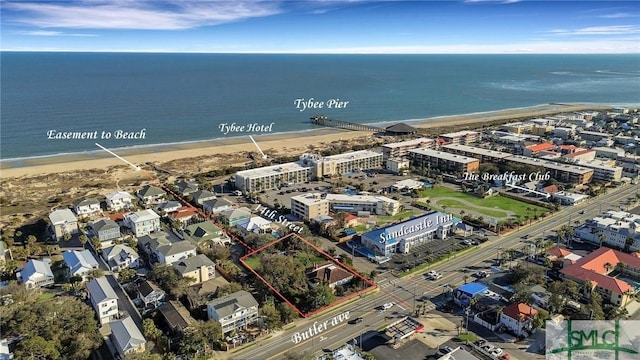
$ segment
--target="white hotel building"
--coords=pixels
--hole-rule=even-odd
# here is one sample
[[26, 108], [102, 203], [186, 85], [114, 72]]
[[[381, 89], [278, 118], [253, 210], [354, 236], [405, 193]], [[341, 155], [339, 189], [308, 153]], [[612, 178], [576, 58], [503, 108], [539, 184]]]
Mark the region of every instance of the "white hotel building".
[[361, 236], [361, 244], [378, 255], [389, 257], [394, 253], [402, 253], [407, 254], [416, 246], [428, 243], [437, 239], [444, 239], [454, 232], [456, 224], [461, 221], [450, 214], [438, 212], [433, 212], [416, 218], [383, 228], [374, 230], [366, 233]]
[[247, 170], [236, 173], [235, 178], [235, 184], [236, 188], [246, 194], [258, 191], [276, 189], [283, 185], [290, 185], [337, 174], [344, 174], [355, 171], [383, 167], [383, 154], [367, 150], [363, 150], [324, 157], [313, 154], [303, 154], [299, 161]]
[[318, 216], [327, 215], [330, 211], [337, 212], [343, 211], [351, 213], [366, 212], [370, 214], [383, 215], [396, 215], [400, 210], [400, 203], [395, 200], [382, 196], [349, 195], [343, 194], [328, 194], [324, 195], [319, 193], [310, 193], [291, 197], [291, 213], [296, 216], [305, 220], [309, 220]]
[[602, 234], [605, 236], [603, 243], [613, 247], [624, 249], [626, 240], [629, 236], [634, 241], [629, 248], [630, 251], [636, 251], [640, 250], [640, 215], [637, 215], [622, 211], [608, 211], [600, 217], [596, 217], [580, 227], [576, 228], [575, 235], [581, 239], [599, 245], [600, 241], [599, 235]]

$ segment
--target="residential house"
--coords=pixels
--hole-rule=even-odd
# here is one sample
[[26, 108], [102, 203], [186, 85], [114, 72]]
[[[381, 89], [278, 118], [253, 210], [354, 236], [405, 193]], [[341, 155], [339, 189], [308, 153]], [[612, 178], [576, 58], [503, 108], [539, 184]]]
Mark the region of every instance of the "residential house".
[[214, 245], [231, 245], [231, 240], [225, 232], [213, 223], [208, 221], [203, 222], [197, 223], [187, 226], [183, 231], [184, 239], [190, 241], [200, 248], [208, 248]]
[[206, 190], [199, 190], [190, 194], [192, 197], [194, 203], [201, 206], [207, 201], [215, 200], [217, 198], [215, 194], [213, 192]]
[[78, 233], [78, 222], [76, 217], [70, 209], [57, 209], [52, 212], [49, 216], [55, 239], [59, 241], [67, 234], [74, 235]]
[[106, 199], [105, 201], [108, 209], [112, 211], [116, 211], [132, 209], [133, 205], [133, 201], [134, 197], [130, 194], [126, 192], [122, 191], [116, 191], [106, 195]]
[[157, 262], [164, 263], [169, 265], [186, 258], [197, 255], [195, 246], [191, 242], [186, 240], [174, 242], [171, 242], [166, 235], [162, 236], [154, 236], [156, 237], [147, 236], [141, 237], [138, 242], [138, 246], [147, 253], [151, 262]]
[[207, 200], [202, 203], [203, 209], [206, 214], [217, 214], [228, 210], [233, 209], [234, 205], [232, 202], [224, 198], [217, 198], [213, 199]]
[[165, 297], [166, 293], [150, 281], [144, 281], [138, 285], [138, 299], [143, 303], [145, 307], [151, 304], [155, 305]]
[[86, 249], [81, 251], [76, 251], [68, 250], [63, 253], [63, 259], [69, 269], [69, 276], [73, 277], [77, 276], [82, 278], [82, 281], [87, 281], [89, 277], [91, 271], [99, 268], [99, 264], [89, 250]]
[[170, 214], [168, 217], [174, 221], [176, 221], [183, 226], [192, 221], [192, 219], [200, 217], [201, 218], [197, 209], [191, 206], [182, 206], [177, 211]]
[[40, 260], [32, 259], [28, 260], [21, 271], [17, 273], [17, 278], [19, 282], [23, 283], [27, 289], [39, 288], [45, 286], [52, 285], [54, 282], [54, 276], [51, 270], [51, 260], [47, 258]]
[[253, 216], [247, 219], [237, 222], [235, 226], [244, 230], [248, 232], [252, 232], [260, 234], [269, 233], [271, 232], [271, 221], [265, 219], [259, 216]]
[[102, 248], [108, 247], [112, 245], [113, 241], [118, 239], [121, 237], [120, 226], [114, 221], [108, 218], [104, 218], [90, 223], [90, 226], [92, 230], [92, 235], [98, 237], [101, 243]]
[[101, 215], [102, 211], [100, 206], [100, 202], [98, 200], [91, 198], [82, 199], [75, 202], [73, 206], [74, 212], [81, 218], [85, 218], [90, 217], [94, 215]]
[[136, 193], [137, 196], [141, 201], [144, 205], [152, 205], [159, 204], [165, 201], [166, 196], [166, 192], [160, 188], [152, 185], [146, 185]]
[[516, 335], [522, 337], [528, 337], [533, 329], [533, 319], [538, 314], [537, 310], [526, 304], [522, 303], [518, 303], [516, 304], [511, 304], [505, 307], [500, 315], [500, 323]]
[[336, 286], [341, 286], [349, 283], [353, 279], [354, 275], [350, 272], [331, 262], [328, 261], [320, 264], [314, 264], [314, 266], [306, 270], [308, 280], [311, 285], [324, 284], [328, 285], [331, 289], [335, 289]]
[[160, 230], [160, 216], [150, 209], [140, 211], [125, 215], [125, 223], [129, 228], [133, 230], [135, 236], [140, 237]]
[[197, 182], [191, 181], [182, 180], [176, 184], [177, 191], [180, 195], [185, 196], [192, 194], [199, 190], [199, 185]]
[[7, 338], [3, 339], [0, 339], [0, 360], [9, 360], [14, 359], [14, 354], [10, 351], [9, 346], [9, 342]]
[[250, 218], [252, 214], [250, 209], [245, 207], [230, 209], [220, 212], [221, 219], [226, 225], [231, 226], [235, 226], [239, 223], [245, 221]]
[[130, 316], [110, 323], [111, 333], [110, 338], [120, 357], [123, 358], [128, 354], [144, 351], [146, 346], [146, 340], [140, 330]]
[[118, 271], [127, 268], [131, 268], [135, 269], [139, 267], [140, 263], [138, 253], [132, 248], [127, 245], [123, 244], [118, 244], [113, 246], [103, 249], [102, 256], [109, 267], [112, 271]]
[[172, 200], [170, 201], [164, 202], [158, 205], [156, 208], [159, 212], [165, 215], [167, 215], [177, 211], [182, 207], [182, 204], [178, 201]]
[[[582, 288], [586, 296], [589, 296], [594, 290], [601, 294], [603, 300], [617, 306], [622, 307], [626, 306], [629, 302], [633, 301], [636, 291], [635, 287], [624, 279], [629, 279], [636, 282], [640, 280], [640, 258], [630, 254], [604, 247], [602, 247], [581, 258], [571, 265], [566, 265], [560, 272], [561, 276], [567, 279], [575, 281]], [[584, 288], [588, 282], [591, 288]], [[613, 273], [618, 276], [610, 276]]]
[[549, 309], [549, 305], [551, 294], [543, 287], [539, 285], [535, 285], [530, 288], [531, 294], [531, 298], [534, 304], [544, 309]]
[[177, 334], [184, 333], [184, 330], [192, 324], [195, 320], [191, 316], [189, 312], [180, 302], [176, 301], [168, 301], [160, 306], [158, 309], [165, 323], [173, 334]]
[[118, 297], [105, 276], [91, 280], [87, 285], [87, 289], [90, 301], [99, 319], [100, 325], [103, 325], [114, 320], [118, 314]]
[[208, 319], [216, 321], [220, 323], [224, 334], [227, 334], [235, 330], [245, 329], [248, 325], [255, 323], [258, 319], [258, 303], [252, 295], [246, 291], [242, 290], [214, 300], [207, 304]]
[[190, 284], [197, 284], [215, 278], [215, 265], [204, 253], [174, 262], [173, 266], [182, 277], [189, 277], [195, 280]]
[[555, 267], [561, 268], [566, 264], [568, 265], [573, 264], [582, 257], [566, 249], [557, 246], [553, 246], [555, 247], [549, 248], [546, 252], [546, 257], [553, 263]]

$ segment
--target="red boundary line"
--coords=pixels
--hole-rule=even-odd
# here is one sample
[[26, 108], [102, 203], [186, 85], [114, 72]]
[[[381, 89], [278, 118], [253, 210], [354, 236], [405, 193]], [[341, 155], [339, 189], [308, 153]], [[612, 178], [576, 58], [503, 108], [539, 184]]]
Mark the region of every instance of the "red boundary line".
[[[315, 315], [337, 305], [348, 301], [376, 288], [377, 285], [357, 272], [339, 261], [334, 259], [320, 248], [311, 243], [307, 240], [295, 233], [291, 233], [270, 243], [245, 255], [238, 260], [255, 275], [277, 295], [297, 312], [301, 317], [306, 318]], [[304, 313], [293, 304], [267, 281], [245, 262], [245, 259], [256, 254], [261, 251], [278, 243], [290, 237], [295, 237], [305, 243], [318, 252], [347, 271], [351, 273], [359, 278], [370, 286], [353, 294], [335, 301], [330, 304], [315, 310], [308, 313]]]
[[[204, 218], [219, 228], [225, 233], [251, 252], [239, 258], [239, 261], [248, 269], [303, 318], [307, 318], [324, 311], [330, 308], [350, 300], [376, 288], [376, 284], [363, 276], [359, 273], [335, 259], [320, 248], [295, 233], [292, 233], [265, 245], [258, 249], [254, 249], [239, 239], [234, 235], [211, 219], [202, 211], [190, 203], [170, 189], [156, 178], [154, 182], [171, 194], [184, 205], [194, 210]], [[347, 271], [356, 276], [369, 285], [369, 287], [359, 291], [349, 296], [337, 300], [330, 304], [315, 310], [308, 313], [304, 313], [293, 304], [267, 281], [243, 260], [290, 237], [296, 237], [324, 256], [329, 260], [337, 264]]]

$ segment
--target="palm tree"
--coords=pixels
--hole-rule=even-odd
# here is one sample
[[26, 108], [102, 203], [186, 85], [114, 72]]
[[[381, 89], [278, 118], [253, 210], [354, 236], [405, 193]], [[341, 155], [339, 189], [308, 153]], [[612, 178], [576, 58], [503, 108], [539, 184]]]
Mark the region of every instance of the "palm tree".
[[606, 274], [608, 274], [613, 267], [613, 265], [609, 262], [607, 262], [603, 265], [606, 271]]
[[589, 279], [583, 281], [583, 294], [587, 297], [589, 297], [591, 295], [593, 288], [593, 284]]
[[631, 236], [627, 236], [625, 240], [624, 249], [625, 252], [630, 252], [630, 247], [633, 245], [634, 241], [634, 240]]
[[600, 248], [602, 247], [605, 240], [606, 240], [606, 236], [601, 232], [598, 236], [598, 238], [600, 242]]
[[469, 278], [469, 275], [466, 274], [463, 276], [464, 282], [466, 284]]

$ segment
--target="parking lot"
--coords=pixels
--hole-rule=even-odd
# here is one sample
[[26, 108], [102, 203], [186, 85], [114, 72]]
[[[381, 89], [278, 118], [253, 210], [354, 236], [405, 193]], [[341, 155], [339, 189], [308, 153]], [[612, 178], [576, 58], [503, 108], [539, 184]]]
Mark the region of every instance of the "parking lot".
[[392, 259], [388, 262], [381, 265], [380, 269], [392, 270], [400, 272], [410, 269], [423, 263], [437, 259], [447, 255], [448, 253], [455, 252], [474, 245], [465, 244], [463, 240], [467, 239], [478, 244], [485, 239], [481, 236], [477, 235], [473, 235], [466, 237], [460, 235], [456, 235], [445, 239], [435, 239], [430, 242], [416, 246], [407, 254], [393, 254]]

